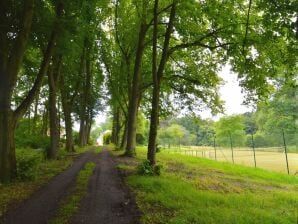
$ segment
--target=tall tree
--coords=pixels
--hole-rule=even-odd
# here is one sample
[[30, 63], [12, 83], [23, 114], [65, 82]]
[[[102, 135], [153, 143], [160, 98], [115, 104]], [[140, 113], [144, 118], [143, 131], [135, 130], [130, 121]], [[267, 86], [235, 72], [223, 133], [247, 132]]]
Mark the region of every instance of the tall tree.
[[[53, 29], [48, 42], [41, 65], [33, 85], [29, 92], [16, 109], [12, 111], [11, 106], [12, 94], [17, 81], [19, 71], [22, 64], [22, 61], [30, 31], [33, 13], [33, 0], [28, 0], [23, 2], [23, 16], [19, 16], [20, 20], [14, 20], [13, 16], [15, 16], [13, 12], [14, 8], [13, 1], [6, 3], [3, 2], [1, 23], [1, 27], [6, 27], [6, 29], [1, 29], [1, 69], [1, 82], [0, 89], [1, 93], [0, 106], [0, 151], [1, 149], [0, 158], [0, 181], [8, 181], [16, 176], [16, 161], [15, 154], [14, 133], [17, 122], [25, 113], [28, 108], [33, 101], [37, 92], [38, 92], [50, 61], [58, 34], [57, 27]], [[62, 16], [63, 10], [63, 6], [61, 3], [57, 3], [56, 10], [57, 19]], [[11, 38], [10, 33], [14, 33], [17, 38]], [[18, 27], [18, 31], [10, 30], [14, 27]], [[56, 20], [55, 25], [59, 24]]]

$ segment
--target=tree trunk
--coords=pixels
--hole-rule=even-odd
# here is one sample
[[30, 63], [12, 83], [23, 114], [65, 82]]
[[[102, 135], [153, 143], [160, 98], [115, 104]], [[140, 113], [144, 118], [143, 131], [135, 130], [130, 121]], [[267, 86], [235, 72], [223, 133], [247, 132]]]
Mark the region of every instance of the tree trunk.
[[[51, 82], [49, 81], [49, 106], [50, 134], [50, 148], [48, 149], [47, 156], [50, 159], [54, 159], [56, 158], [59, 147], [59, 137], [60, 137], [59, 133], [58, 120], [56, 104], [56, 90], [54, 84], [50, 84]], [[51, 75], [51, 71], [49, 71], [49, 78]]]
[[115, 144], [116, 147], [119, 147], [119, 139], [120, 123], [120, 111], [118, 106], [115, 106], [114, 108], [113, 119], [112, 136], [112, 143]]
[[169, 21], [166, 31], [164, 41], [163, 47], [162, 54], [158, 68], [158, 70], [156, 69], [157, 51], [157, 26], [158, 20], [157, 16], [158, 4], [158, 0], [155, 0], [154, 15], [153, 41], [152, 69], [153, 87], [153, 93], [151, 109], [150, 129], [149, 136], [148, 149], [147, 158], [152, 166], [154, 166], [156, 162], [155, 160], [156, 150], [156, 142], [157, 132], [159, 120], [159, 110], [160, 92], [160, 88], [164, 70], [168, 57], [168, 53], [170, 38], [173, 31], [173, 25], [176, 13], [176, 1], [173, 2], [171, 9]]
[[60, 88], [61, 96], [62, 108], [64, 116], [65, 127], [66, 137], [66, 145], [65, 147], [66, 151], [70, 152], [74, 151], [73, 137], [72, 134], [72, 123], [71, 112], [72, 102], [69, 101], [71, 101], [69, 95], [65, 90], [65, 85], [63, 76], [61, 73], [60, 82]]
[[153, 166], [155, 165], [156, 143], [156, 139], [158, 126], [159, 110], [159, 106], [160, 84], [160, 80], [158, 79], [157, 70], [157, 48], [158, 16], [158, 0], [155, 0], [154, 6], [153, 17], [153, 35], [152, 56], [152, 70], [153, 88], [153, 92], [151, 110], [150, 126], [149, 137], [148, 146], [147, 159], [151, 162], [149, 163]]
[[89, 41], [88, 41], [86, 37], [85, 43], [86, 51], [85, 64], [86, 68], [84, 86], [83, 92], [81, 100], [82, 104], [81, 103], [80, 127], [79, 140], [79, 144], [81, 147], [86, 145], [88, 142], [88, 119], [89, 115], [88, 106], [89, 108], [88, 102], [88, 98], [90, 94], [91, 82], [91, 64], [90, 59], [91, 49]]
[[139, 86], [140, 88], [141, 70], [141, 65], [144, 49], [144, 45], [147, 28], [146, 24], [142, 22], [140, 26], [138, 44], [135, 61], [134, 70], [133, 80], [131, 90], [128, 109], [127, 142], [126, 148], [125, 155], [130, 156], [131, 156], [135, 155], [136, 137], [137, 118], [138, 110], [138, 106], [140, 99], [140, 93]]
[[[16, 160], [15, 149], [14, 134], [16, 123], [13, 113], [10, 109], [5, 110], [1, 110], [0, 115], [0, 168], [0, 172], [1, 182], [7, 182], [16, 177], [17, 173], [16, 166]], [[1, 130], [5, 130], [6, 131], [1, 131]]]
[[127, 122], [125, 119], [125, 123], [122, 137], [121, 142], [120, 149], [125, 149], [127, 144]]
[[62, 57], [60, 56], [57, 62], [57, 64], [53, 63], [56, 67], [54, 72], [53, 69], [54, 68], [50, 68], [48, 72], [49, 95], [49, 106], [50, 128], [50, 147], [48, 150], [47, 155], [49, 159], [56, 159], [57, 153], [59, 149], [60, 136], [58, 116], [57, 103], [57, 89], [59, 80], [61, 64], [62, 64]]

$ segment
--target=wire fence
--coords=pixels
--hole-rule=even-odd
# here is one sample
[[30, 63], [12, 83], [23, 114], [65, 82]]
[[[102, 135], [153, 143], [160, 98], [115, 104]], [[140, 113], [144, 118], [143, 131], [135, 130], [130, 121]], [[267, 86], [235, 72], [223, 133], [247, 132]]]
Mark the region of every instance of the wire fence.
[[[178, 145], [169, 147], [164, 145], [162, 148], [165, 152], [172, 153], [177, 153], [192, 156], [205, 158], [213, 160], [226, 162], [270, 170], [289, 174], [298, 175], [298, 160], [297, 145], [292, 145], [288, 146], [286, 140], [285, 134], [283, 132], [282, 141], [283, 144], [280, 146], [264, 147], [255, 147], [252, 136], [252, 143], [250, 147], [234, 147], [232, 143], [230, 147], [223, 147], [218, 145], [215, 139], [212, 146], [190, 146]], [[289, 148], [291, 149], [289, 152]]]

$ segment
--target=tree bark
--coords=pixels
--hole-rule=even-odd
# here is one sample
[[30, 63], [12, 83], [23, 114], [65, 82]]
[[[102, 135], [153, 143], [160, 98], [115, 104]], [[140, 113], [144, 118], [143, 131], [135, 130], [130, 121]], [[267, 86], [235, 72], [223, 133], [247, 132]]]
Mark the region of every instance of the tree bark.
[[72, 133], [72, 121], [71, 114], [72, 102], [71, 102], [69, 94], [65, 91], [65, 85], [63, 76], [61, 73], [60, 82], [60, 90], [61, 96], [62, 108], [64, 116], [65, 127], [66, 135], [66, 143], [65, 147], [66, 151], [71, 152], [75, 151], [74, 150], [73, 138]]
[[84, 87], [82, 96], [81, 101], [82, 102], [81, 109], [80, 122], [79, 143], [80, 147], [87, 145], [88, 141], [88, 130], [89, 110], [89, 102], [91, 83], [91, 55], [91, 47], [88, 39], [86, 37], [85, 44], [86, 50], [85, 65], [86, 67]]
[[157, 49], [158, 19], [158, 0], [155, 0], [153, 14], [153, 30], [152, 51], [152, 72], [153, 88], [153, 92], [151, 110], [150, 127], [148, 145], [147, 159], [149, 160], [151, 165], [154, 166], [155, 164], [156, 144], [156, 140], [158, 125], [159, 107], [160, 81], [158, 80], [157, 71]]
[[[0, 178], [1, 182], [7, 182], [16, 177], [17, 173], [16, 166], [15, 145], [14, 138], [14, 133], [16, 125], [16, 120], [13, 113], [14, 112], [9, 109], [7, 110], [1, 110], [0, 115], [0, 154], [1, 152], [0, 161]], [[1, 130], [5, 130], [6, 131], [1, 131]]]
[[139, 87], [140, 89], [141, 69], [141, 65], [144, 49], [144, 45], [147, 28], [147, 25], [143, 22], [141, 22], [139, 32], [138, 44], [136, 54], [134, 69], [133, 81], [132, 84], [130, 97], [129, 101], [128, 112], [127, 135], [127, 143], [125, 153], [125, 155], [130, 156], [135, 156], [136, 136], [137, 118], [138, 110], [138, 106], [140, 99], [140, 94]]
[[[59, 81], [60, 71], [62, 60], [62, 56], [59, 56], [59, 57], [56, 62], [53, 63], [53, 65], [54, 66], [49, 68], [48, 73], [49, 95], [49, 107], [50, 129], [50, 147], [47, 152], [47, 155], [49, 159], [56, 159], [57, 153], [59, 149], [60, 135], [58, 116], [57, 103], [57, 90]], [[57, 67], [53, 68], [55, 65]]]
[[125, 125], [124, 126], [123, 133], [120, 146], [120, 149], [125, 149], [127, 144], [127, 120], [125, 120]]
[[159, 112], [160, 90], [163, 73], [168, 57], [169, 44], [171, 35], [173, 31], [174, 20], [176, 13], [176, 1], [173, 2], [171, 9], [169, 21], [166, 31], [164, 41], [163, 47], [162, 54], [158, 68], [156, 68], [157, 62], [156, 63], [157, 57], [157, 29], [158, 17], [157, 19], [158, 0], [155, 0], [154, 15], [153, 41], [152, 69], [153, 87], [151, 110], [150, 127], [149, 136], [148, 149], [147, 158], [152, 166], [154, 166], [156, 162], [155, 158], [156, 154], [156, 147], [157, 143], [156, 142], [157, 132], [159, 120]]
[[119, 147], [119, 139], [120, 123], [120, 111], [118, 106], [114, 106], [113, 119], [112, 136], [112, 143], [115, 144], [116, 147]]

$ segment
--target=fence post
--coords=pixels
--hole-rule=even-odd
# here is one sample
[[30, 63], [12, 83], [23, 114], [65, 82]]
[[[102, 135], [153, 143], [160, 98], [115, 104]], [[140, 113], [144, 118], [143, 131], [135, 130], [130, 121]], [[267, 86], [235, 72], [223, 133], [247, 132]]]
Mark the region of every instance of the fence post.
[[215, 154], [215, 160], [217, 160], [217, 156], [216, 147], [216, 137], [214, 134], [214, 139], [213, 143]]
[[255, 148], [254, 139], [254, 135], [253, 134], [251, 135], [252, 141], [252, 145], [254, 157], [254, 163], [256, 169], [256, 159]]
[[282, 130], [283, 137], [284, 149], [286, 160], [287, 169], [287, 173], [290, 174], [288, 161], [287, 150], [286, 142], [285, 137], [284, 130]]
[[234, 157], [233, 146], [231, 133], [229, 132], [230, 139], [230, 143], [232, 154], [232, 161], [234, 165]]

